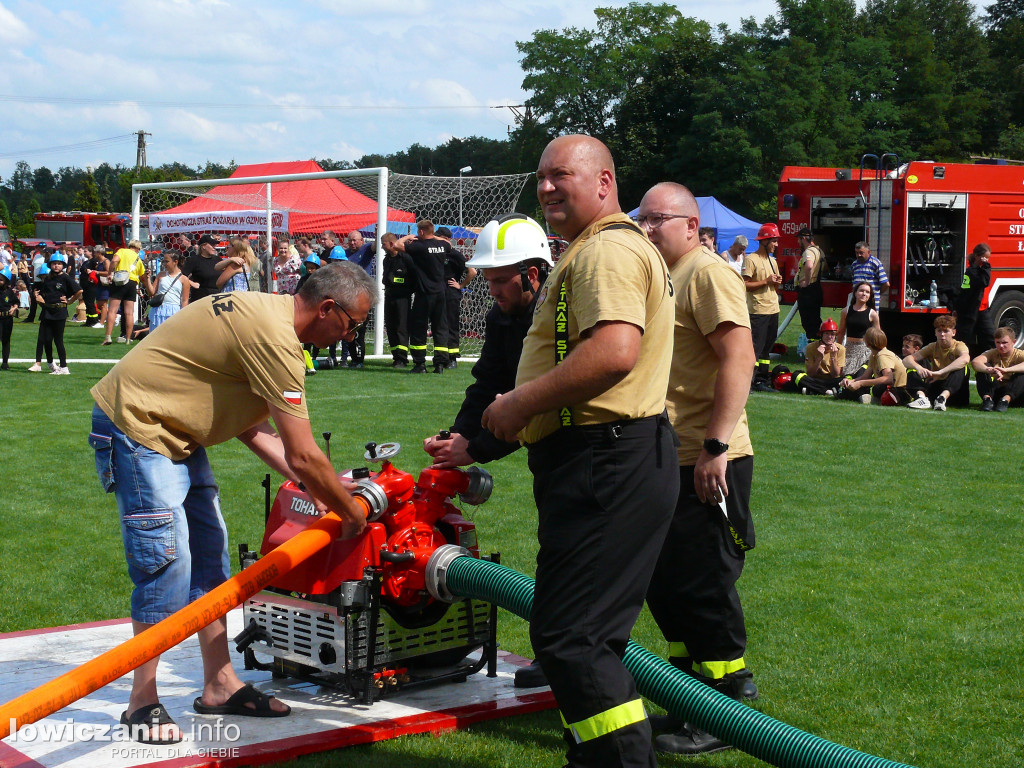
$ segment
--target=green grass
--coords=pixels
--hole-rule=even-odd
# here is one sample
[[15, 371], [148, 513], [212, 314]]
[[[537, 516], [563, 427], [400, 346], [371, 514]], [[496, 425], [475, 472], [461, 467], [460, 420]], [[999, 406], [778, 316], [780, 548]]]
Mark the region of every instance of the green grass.
[[[785, 722], [848, 746], [921, 767], [1024, 766], [1018, 662], [1024, 649], [1016, 600], [1024, 592], [1018, 551], [1021, 538], [1019, 462], [1014, 458], [1024, 424], [1024, 413], [1016, 409], [1005, 415], [953, 409], [943, 414], [770, 393], [752, 395], [748, 409], [756, 454], [753, 500], [758, 539], [740, 583], [750, 636], [747, 658], [762, 692], [757, 708]], [[72, 376], [54, 377], [17, 370], [0, 374], [0, 416], [5, 487], [0, 503], [0, 632], [126, 616], [129, 593], [113, 499], [100, 492], [86, 440], [91, 404], [87, 389], [107, 371], [106, 365], [72, 365]], [[419, 441], [450, 423], [470, 379], [468, 365], [442, 375], [414, 377], [373, 363], [362, 371], [323, 372], [308, 381], [314, 433], [331, 430], [333, 461], [338, 468], [359, 464], [363, 442], [395, 440], [404, 445], [397, 466], [416, 473], [427, 463]], [[444, 736], [417, 736], [295, 760], [299, 766], [513, 766], [520, 768], [560, 764], [562, 749], [557, 713], [549, 712], [483, 724]], [[478, 524], [483, 551], [501, 550], [504, 564], [533, 574], [535, 515], [524, 451], [488, 467], [496, 479], [491, 501], [468, 511]], [[263, 466], [236, 441], [210, 451], [233, 543], [261, 541]], [[101, 332], [68, 327], [71, 358], [123, 354], [123, 346], [100, 348]], [[504, 649], [530, 655], [525, 622], [503, 613], [498, 633]], [[742, 753], [728, 752], [696, 759], [663, 758], [662, 765], [756, 766], [764, 764]], [[633, 633], [637, 642], [660, 654], [666, 649], [646, 610]], [[15, 357], [32, 357], [36, 326], [15, 325]], [[795, 324], [783, 340], [795, 342]]]

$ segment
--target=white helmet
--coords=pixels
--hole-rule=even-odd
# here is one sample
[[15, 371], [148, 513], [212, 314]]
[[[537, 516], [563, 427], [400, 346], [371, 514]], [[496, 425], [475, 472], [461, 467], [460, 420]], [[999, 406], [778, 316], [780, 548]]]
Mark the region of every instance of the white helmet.
[[541, 260], [553, 267], [547, 235], [541, 226], [532, 219], [520, 214], [512, 214], [487, 223], [478, 236], [474, 255], [466, 265], [478, 269], [482, 269], [516, 265], [529, 260]]

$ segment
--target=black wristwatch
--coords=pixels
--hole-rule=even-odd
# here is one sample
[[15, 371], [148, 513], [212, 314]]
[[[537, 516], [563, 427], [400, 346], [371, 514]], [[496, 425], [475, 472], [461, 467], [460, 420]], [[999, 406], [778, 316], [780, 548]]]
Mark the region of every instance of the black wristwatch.
[[714, 438], [706, 438], [703, 443], [703, 448], [710, 456], [718, 456], [728, 451], [730, 445]]

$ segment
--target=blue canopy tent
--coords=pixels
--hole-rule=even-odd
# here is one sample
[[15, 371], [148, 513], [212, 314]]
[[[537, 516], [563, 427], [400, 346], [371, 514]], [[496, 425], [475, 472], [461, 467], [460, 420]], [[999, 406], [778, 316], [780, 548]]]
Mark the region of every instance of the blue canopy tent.
[[[748, 240], [747, 252], [757, 251], [758, 244], [755, 238], [760, 227], [758, 223], [745, 218], [732, 211], [711, 196], [696, 197], [700, 212], [701, 226], [711, 227], [716, 230], [716, 244], [719, 252], [727, 249], [738, 235], [745, 235]], [[635, 217], [640, 209], [638, 208], [628, 213], [629, 217]]]

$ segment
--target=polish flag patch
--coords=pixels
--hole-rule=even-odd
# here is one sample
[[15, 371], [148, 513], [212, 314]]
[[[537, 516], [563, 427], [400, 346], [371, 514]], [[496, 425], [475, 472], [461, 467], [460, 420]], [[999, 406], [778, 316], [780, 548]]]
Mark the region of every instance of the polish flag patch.
[[300, 405], [302, 401], [302, 392], [298, 391], [283, 391], [282, 394], [284, 400], [293, 405]]

